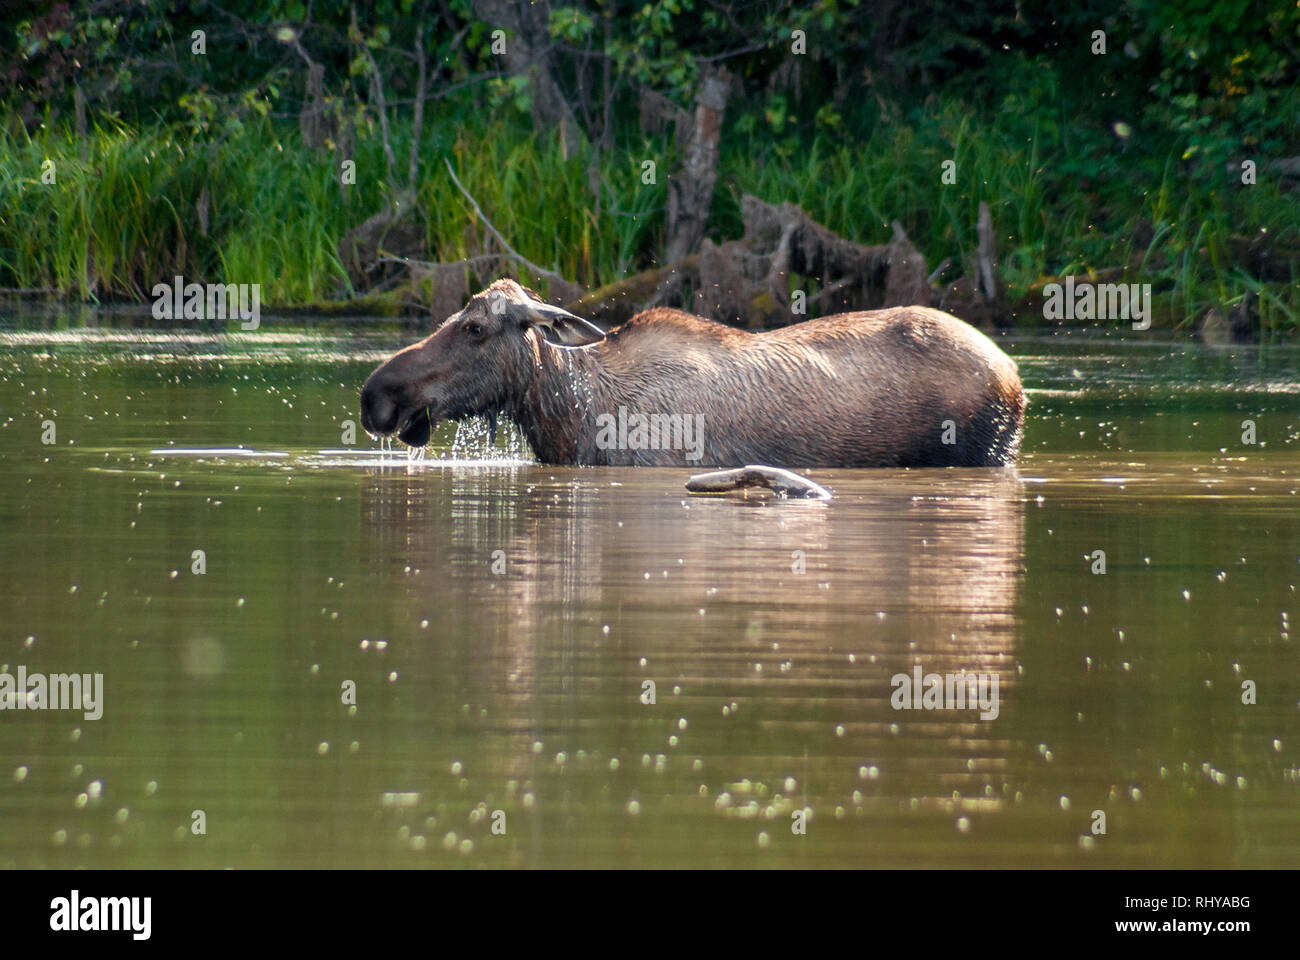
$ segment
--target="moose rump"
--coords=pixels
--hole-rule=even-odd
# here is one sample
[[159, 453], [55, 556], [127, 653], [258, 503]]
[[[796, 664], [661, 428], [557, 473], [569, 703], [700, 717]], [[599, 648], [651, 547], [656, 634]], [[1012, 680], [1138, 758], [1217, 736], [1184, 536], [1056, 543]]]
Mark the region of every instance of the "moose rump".
[[877, 467], [998, 466], [1014, 463], [1021, 439], [1025, 400], [1015, 363], [983, 334], [950, 315], [923, 306], [828, 316], [756, 334], [662, 307], [645, 311], [607, 334], [507, 279], [474, 297], [430, 337], [402, 351], [374, 371], [361, 391], [361, 424], [371, 435], [396, 435], [408, 444], [423, 445], [437, 421], [474, 415], [505, 416], [517, 423], [541, 461], [554, 464], [734, 467], [758, 463], [784, 467]]

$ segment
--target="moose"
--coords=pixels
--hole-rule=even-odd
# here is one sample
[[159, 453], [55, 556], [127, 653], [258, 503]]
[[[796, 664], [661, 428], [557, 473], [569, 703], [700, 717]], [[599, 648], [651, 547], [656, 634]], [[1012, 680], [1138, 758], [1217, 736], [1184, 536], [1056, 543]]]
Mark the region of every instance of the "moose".
[[437, 422], [479, 416], [508, 418], [519, 427], [542, 463], [561, 465], [740, 467], [751, 463], [784, 467], [987, 467], [1014, 464], [1022, 437], [1025, 399], [1016, 364], [980, 331], [948, 314], [922, 305], [838, 314], [755, 334], [662, 306], [646, 310], [608, 333], [511, 280], [502, 278], [474, 297], [427, 338], [396, 353], [368, 376], [361, 393], [361, 423], [370, 436], [396, 436], [410, 447], [425, 447]]

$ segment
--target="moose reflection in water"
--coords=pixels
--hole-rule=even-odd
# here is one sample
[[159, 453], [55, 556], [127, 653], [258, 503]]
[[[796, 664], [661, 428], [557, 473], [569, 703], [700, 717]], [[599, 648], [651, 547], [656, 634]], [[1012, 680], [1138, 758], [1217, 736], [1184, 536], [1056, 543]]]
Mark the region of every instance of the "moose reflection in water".
[[998, 674], [1003, 718], [1013, 711], [1024, 522], [1021, 484], [1009, 471], [827, 473], [837, 489], [837, 500], [739, 504], [666, 493], [662, 472], [625, 469], [595, 471], [533, 466], [442, 469], [425, 466], [410, 471], [375, 470], [363, 493], [362, 561], [391, 569], [393, 620], [402, 623], [430, 622], [410, 655], [426, 660], [418, 672], [458, 678], [458, 696], [481, 707], [511, 732], [496, 743], [501, 776], [527, 777], [535, 762], [534, 742], [581, 736], [592, 714], [605, 716], [601, 740], [636, 740], [644, 681], [655, 680], [660, 699], [677, 687], [688, 704], [709, 703], [706, 715], [774, 680], [787, 691], [741, 722], [786, 725], [785, 739], [800, 741], [798, 698], [844, 698], [848, 750], [906, 767], [924, 763], [948, 737], [981, 742], [990, 728], [976, 710], [906, 715], [890, 706], [891, 678], [920, 665], [929, 672]]

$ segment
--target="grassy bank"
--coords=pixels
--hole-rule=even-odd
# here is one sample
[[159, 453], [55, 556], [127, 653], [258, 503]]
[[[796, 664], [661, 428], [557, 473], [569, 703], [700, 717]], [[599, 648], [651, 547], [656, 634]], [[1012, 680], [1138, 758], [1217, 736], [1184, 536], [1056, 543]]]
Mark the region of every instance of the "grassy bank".
[[[997, 231], [1002, 272], [1014, 300], [1046, 277], [1129, 266], [1128, 281], [1152, 283], [1159, 324], [1187, 324], [1208, 308], [1230, 309], [1249, 292], [1256, 294], [1259, 326], [1266, 332], [1300, 329], [1300, 201], [1259, 161], [1258, 184], [1242, 185], [1239, 172], [1193, 173], [1171, 142], [1141, 131], [1075, 130], [1048, 106], [1009, 100], [981, 114], [954, 99], [899, 112], [854, 135], [827, 124], [815, 137], [783, 137], [769, 129], [727, 131], [711, 220], [715, 240], [739, 236], [741, 195], [796, 203], [829, 228], [862, 244], [888, 241], [890, 220], [899, 219], [932, 266], [951, 257], [956, 276], [975, 249], [978, 205], [989, 202]], [[218, 142], [194, 137], [175, 127], [134, 128], [103, 121], [82, 141], [63, 128], [0, 133], [0, 287], [49, 288], [71, 297], [149, 299], [152, 285], [180, 273], [189, 280], [261, 283], [266, 303], [298, 305], [354, 293], [338, 258], [339, 239], [386, 204], [382, 145], [373, 135], [355, 144], [356, 184], [341, 187], [336, 154], [303, 147], [296, 126], [260, 118]], [[494, 223], [523, 256], [591, 288], [658, 262], [667, 176], [678, 162], [667, 143], [629, 135], [601, 156], [599, 203], [582, 156], [565, 156], [558, 138], [537, 137], [522, 118], [488, 116], [467, 106], [442, 105], [426, 122], [418, 190], [428, 260], [448, 261], [480, 253], [471, 210], [444, 170], [445, 157]], [[406, 156], [410, 129], [398, 124], [393, 133], [395, 154]], [[657, 162], [656, 184], [642, 183], [643, 161]], [[940, 181], [945, 160], [955, 160], [955, 184]], [[1263, 272], [1251, 258], [1261, 249], [1271, 265]], [[41, 178], [50, 160], [55, 182]]]

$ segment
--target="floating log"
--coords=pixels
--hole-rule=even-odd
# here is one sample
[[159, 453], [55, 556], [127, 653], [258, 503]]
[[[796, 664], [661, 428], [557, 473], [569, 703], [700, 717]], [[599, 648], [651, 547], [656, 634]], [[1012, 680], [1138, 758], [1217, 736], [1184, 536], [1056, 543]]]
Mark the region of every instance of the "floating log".
[[684, 279], [691, 280], [698, 274], [699, 254], [691, 254], [676, 263], [646, 270], [606, 285], [565, 303], [567, 309], [587, 319], [614, 325], [623, 323], [644, 308], [644, 304], [654, 299], [664, 291], [673, 288]]
[[720, 494], [750, 487], [762, 487], [772, 490], [780, 497], [829, 500], [833, 498], [831, 492], [814, 482], [791, 471], [763, 465], [748, 465], [744, 467], [695, 475], [686, 480], [686, 489], [693, 494]]

